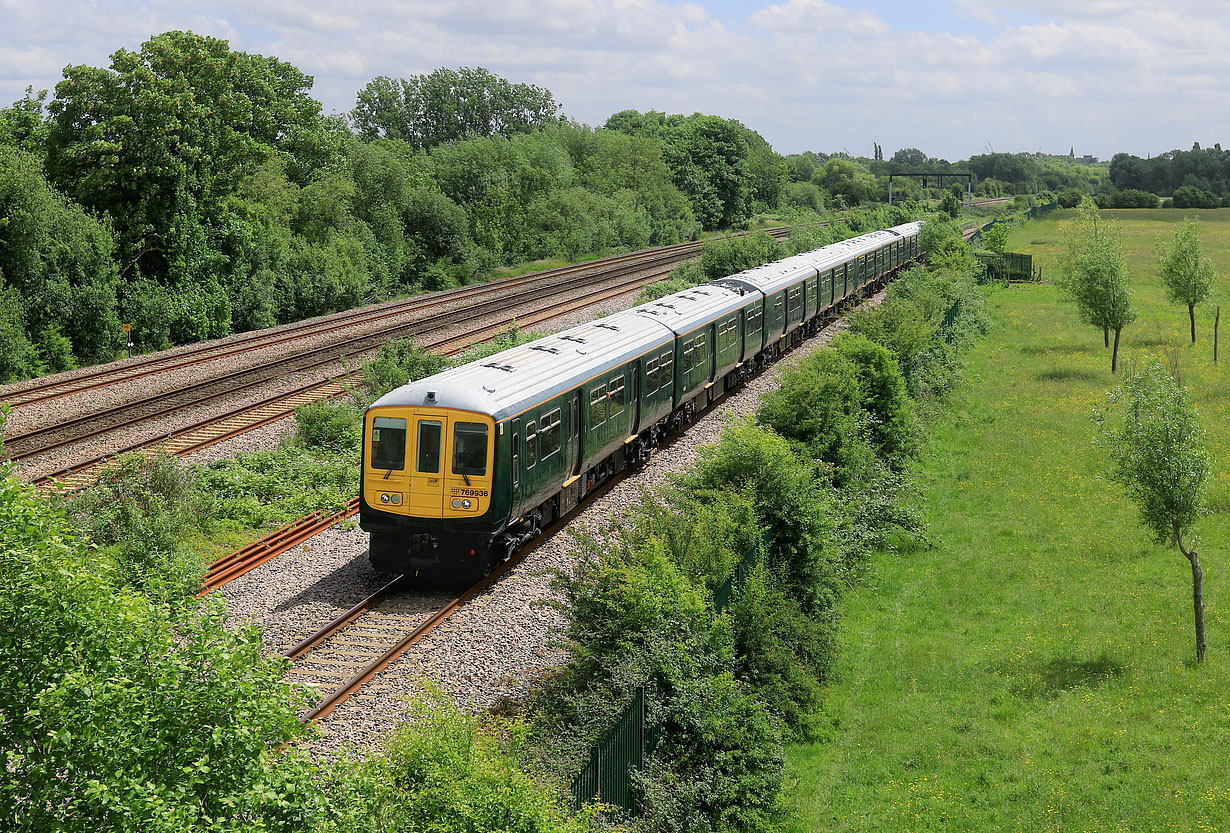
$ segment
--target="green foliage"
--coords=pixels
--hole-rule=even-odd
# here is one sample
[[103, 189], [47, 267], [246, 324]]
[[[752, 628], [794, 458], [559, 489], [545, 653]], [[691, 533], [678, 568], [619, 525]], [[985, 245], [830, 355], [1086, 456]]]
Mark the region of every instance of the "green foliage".
[[96, 482], [87, 488], [64, 496], [64, 508], [68, 519], [79, 527], [88, 540], [99, 547], [101, 554], [115, 561], [115, 580], [152, 598], [176, 603], [192, 597], [198, 589], [206, 567], [200, 557], [181, 543], [198, 529], [197, 525], [211, 514], [211, 499], [200, 490], [195, 472], [181, 465], [173, 455], [132, 453], [121, 457], [101, 470]]
[[940, 201], [939, 210], [943, 213], [954, 219], [958, 218], [962, 204], [961, 199], [956, 195], [950, 192], [945, 192]]
[[16, 290], [9, 288], [0, 288], [0, 383], [23, 379], [38, 373], [38, 356], [35, 348], [26, 335], [22, 301]]
[[[26, 341], [39, 345], [39, 364], [53, 371], [71, 368], [79, 361], [92, 363], [111, 359], [123, 340], [117, 313], [115, 290], [117, 275], [113, 258], [114, 242], [110, 229], [56, 191], [42, 175], [42, 160], [30, 153], [0, 146], [0, 279], [18, 295], [7, 297], [4, 306], [11, 305], [8, 327], [19, 313], [24, 323]], [[26, 364], [26, 374], [40, 369]]]
[[443, 356], [426, 351], [409, 340], [391, 340], [382, 345], [374, 359], [363, 363], [361, 371], [369, 399], [373, 401], [386, 393], [411, 381], [438, 373], [448, 365], [448, 360]]
[[489, 137], [522, 133], [555, 122], [560, 108], [549, 91], [531, 84], [513, 83], [483, 68], [462, 67], [457, 70], [442, 68], [428, 74], [397, 80], [382, 76], [372, 80], [358, 94], [356, 106], [350, 116], [360, 135], [367, 139], [383, 137], [401, 140], [416, 148], [427, 148], [476, 136]]
[[349, 398], [319, 400], [295, 409], [296, 430], [296, 442], [311, 449], [340, 452], [356, 455], [361, 451], [363, 405]]
[[862, 442], [868, 418], [860, 406], [862, 392], [859, 366], [837, 350], [819, 350], [810, 354], [781, 374], [779, 386], [765, 394], [757, 411], [757, 420], [781, 436], [795, 443], [804, 456], [830, 465], [840, 471], [848, 465], [854, 448]]
[[484, 723], [437, 698], [411, 704], [407, 721], [395, 731], [382, 750], [361, 763], [340, 764], [332, 774], [328, 790], [336, 796], [332, 817], [322, 830], [350, 833], [402, 830], [531, 833], [579, 833], [596, 828], [593, 812], [571, 819], [553, 786], [518, 764], [524, 731], [520, 724]]
[[670, 115], [654, 111], [643, 113], [628, 109], [608, 118], [605, 128], [635, 136], [654, 138], [661, 142], [664, 160], [671, 170], [675, 186], [688, 197], [695, 217], [705, 230], [738, 227], [750, 216], [753, 198], [767, 202], [784, 187], [783, 170], [762, 137], [735, 121], [697, 113], [690, 116]]
[[775, 567], [781, 570], [788, 590], [810, 614], [833, 607], [844, 572], [843, 553], [831, 543], [835, 496], [813, 476], [812, 468], [794, 455], [786, 439], [749, 422], [727, 428], [717, 445], [703, 447], [697, 467], [679, 477], [679, 487], [698, 496], [731, 491], [742, 492], [752, 501], [758, 526], [765, 531], [767, 549], [772, 555]]
[[[188, 32], [167, 32], [144, 43], [139, 52], [116, 51], [109, 69], [69, 66], [48, 107], [51, 119], [47, 148], [47, 168], [53, 181], [90, 210], [107, 212], [115, 223], [121, 274], [145, 274], [180, 290], [188, 297], [214, 274], [223, 258], [214, 221], [226, 215], [224, 199], [289, 137], [321, 128], [318, 103], [306, 95], [312, 80], [292, 66], [272, 58], [232, 51], [225, 41]], [[214, 318], [207, 328], [212, 335], [226, 332], [230, 322]]]
[[701, 270], [707, 280], [717, 280], [739, 272], [781, 259], [786, 256], [785, 248], [770, 235], [764, 231], [736, 237], [727, 237], [705, 242], [702, 247], [700, 259]]
[[1107, 410], [1095, 410], [1095, 420], [1102, 429], [1099, 440], [1113, 461], [1112, 479], [1122, 485], [1137, 505], [1141, 522], [1159, 544], [1171, 543], [1190, 533], [1204, 509], [1204, 495], [1212, 462], [1205, 447], [1205, 432], [1186, 388], [1181, 386], [1166, 367], [1154, 359], [1140, 369], [1129, 369], [1123, 384], [1108, 395]]
[[849, 360], [857, 369], [859, 382], [859, 405], [868, 417], [866, 425], [871, 442], [879, 455], [896, 468], [901, 469], [917, 450], [918, 444], [917, 428], [913, 408], [901, 368], [892, 352], [862, 335], [845, 333], [835, 339], [833, 346], [835, 352]]
[[812, 722], [820, 707], [823, 684], [836, 657], [836, 616], [809, 616], [781, 584], [777, 576], [770, 569], [760, 566], [752, 571], [730, 609], [735, 632], [736, 676], [744, 682], [797, 739], [812, 737], [814, 730]]
[[644, 830], [729, 831], [780, 831], [783, 817], [780, 788], [783, 754], [779, 725], [754, 695], [729, 673], [707, 675], [669, 687], [660, 724], [661, 741], [647, 772], [639, 778], [645, 811], [639, 827]]
[[875, 200], [878, 196], [879, 188], [876, 178], [858, 163], [849, 158], [835, 157], [826, 161], [823, 167], [813, 172], [812, 181], [833, 198], [833, 207], [838, 208], [852, 207]]
[[1069, 256], [1067, 272], [1061, 285], [1065, 292], [1075, 303], [1081, 320], [1096, 327], [1115, 333], [1115, 348], [1112, 357], [1112, 373], [1116, 371], [1120, 331], [1136, 318], [1123, 251], [1122, 233], [1116, 223], [1101, 217], [1095, 204], [1086, 198], [1078, 207], [1076, 215], [1065, 225], [1065, 246]]
[[1011, 224], [1006, 222], [997, 222], [983, 230], [980, 239], [982, 245], [986, 250], [998, 255], [1004, 254], [1008, 238], [1011, 231]]
[[199, 470], [201, 488], [212, 496], [214, 517], [245, 529], [259, 529], [270, 526], [281, 526], [315, 511], [338, 512], [359, 490], [359, 464], [357, 447], [343, 455], [328, 450], [322, 455], [309, 448], [289, 444], [276, 449], [242, 453], [234, 457], [215, 461]]
[[254, 629], [228, 630], [224, 608], [214, 602], [173, 609], [153, 604], [118, 581], [113, 567], [80, 539], [56, 508], [8, 473], [0, 482], [0, 676], [0, 753], [5, 761], [5, 778], [0, 781], [0, 825], [9, 831], [208, 831], [243, 828], [287, 832], [313, 830], [322, 804], [308, 765], [298, 757], [271, 758], [268, 750], [305, 732], [295, 713], [304, 699], [281, 680], [282, 662], [264, 657], [262, 641]]
[[1192, 343], [1196, 341], [1194, 307], [1210, 297], [1216, 274], [1213, 262], [1202, 253], [1198, 222], [1193, 219], [1186, 219], [1177, 226], [1170, 240], [1160, 240], [1158, 246], [1158, 258], [1164, 286], [1169, 300], [1186, 305], [1189, 310]]

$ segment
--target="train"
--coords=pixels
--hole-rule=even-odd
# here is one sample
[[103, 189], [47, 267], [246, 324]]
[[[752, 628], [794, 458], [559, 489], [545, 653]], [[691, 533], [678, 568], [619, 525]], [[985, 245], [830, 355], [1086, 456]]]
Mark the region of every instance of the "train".
[[376, 570], [402, 574], [422, 585], [465, 586], [477, 580], [583, 501], [586, 496], [623, 469], [644, 463], [665, 438], [684, 428], [702, 409], [820, 328], [837, 311], [919, 256], [920, 221], [858, 236], [666, 296], [412, 382], [379, 398], [365, 412], [359, 511], [361, 528], [370, 535], [369, 559]]

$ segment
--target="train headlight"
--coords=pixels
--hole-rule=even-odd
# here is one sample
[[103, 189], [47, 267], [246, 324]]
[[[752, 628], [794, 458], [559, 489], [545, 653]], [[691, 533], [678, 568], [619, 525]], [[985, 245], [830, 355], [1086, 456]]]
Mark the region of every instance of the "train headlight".
[[462, 503], [461, 499], [457, 498], [453, 498], [451, 502], [452, 508], [457, 509], [462, 508]]
[[381, 494], [380, 499], [382, 503], [388, 504], [390, 501], [390, 496], [387, 494]]
[[400, 505], [402, 501], [401, 495], [397, 494], [393, 494], [391, 497], [391, 503], [394, 505]]
[[472, 501], [468, 499], [462, 500], [462, 508], [467, 509], [471, 509], [473, 505]]

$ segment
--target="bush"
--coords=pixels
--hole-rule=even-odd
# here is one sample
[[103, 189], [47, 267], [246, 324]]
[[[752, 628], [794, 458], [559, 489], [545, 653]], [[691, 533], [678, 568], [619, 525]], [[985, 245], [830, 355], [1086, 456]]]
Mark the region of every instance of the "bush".
[[330, 790], [335, 796], [334, 816], [323, 830], [350, 833], [361, 831], [483, 831], [517, 833], [578, 833], [595, 828], [596, 815], [593, 811], [571, 819], [556, 788], [519, 765], [518, 758], [525, 730], [519, 723], [486, 725], [435, 698], [410, 705], [409, 720], [393, 733], [384, 749], [364, 763], [342, 765], [332, 774]]
[[895, 469], [900, 470], [917, 451], [917, 427], [912, 402], [909, 398], [904, 376], [892, 353], [886, 347], [874, 343], [863, 335], [843, 333], [833, 343], [834, 350], [857, 366], [860, 385], [860, 405], [869, 418], [867, 425], [870, 439], [877, 452]]
[[338, 512], [359, 492], [359, 458], [357, 453], [316, 455], [311, 449], [291, 445], [262, 451], [241, 453], [233, 458], [218, 460], [199, 470], [201, 488], [212, 496], [213, 517], [247, 529], [284, 525], [315, 511]]
[[151, 831], [157, 833], [216, 830], [233, 826], [284, 833], [314, 830], [323, 804], [309, 765], [297, 756], [270, 757], [269, 750], [306, 732], [296, 715], [307, 700], [282, 680], [283, 662], [263, 656], [263, 641], [254, 629], [229, 630], [221, 603], [187, 604], [179, 609], [152, 603], [128, 588], [109, 559], [99, 556], [54, 506], [5, 471], [0, 478], [0, 678], [0, 751], [5, 761], [4, 779], [0, 779], [0, 827], [10, 831]]
[[21, 302], [16, 291], [11, 289], [0, 289], [0, 383], [4, 383], [29, 378], [39, 373], [36, 349], [26, 336]]
[[448, 358], [427, 351], [408, 340], [392, 340], [383, 344], [372, 361], [363, 363], [361, 372], [368, 397], [373, 401], [386, 393], [411, 381], [438, 373], [448, 365]]
[[296, 442], [308, 448], [347, 452], [358, 456], [361, 448], [363, 407], [351, 399], [326, 399], [295, 408]]
[[207, 522], [212, 510], [210, 498], [201, 490], [195, 472], [166, 452], [148, 456], [138, 452], [125, 455], [103, 469], [93, 485], [63, 498], [67, 515], [117, 568], [116, 579], [125, 585], [160, 601], [181, 601], [192, 597], [199, 588], [206, 568], [203, 559], [181, 542], [197, 532], [199, 523]]
[[832, 544], [835, 496], [813, 476], [813, 468], [797, 458], [784, 438], [749, 421], [728, 428], [716, 445], [703, 447], [696, 467], [677, 478], [678, 487], [699, 499], [724, 492], [742, 492], [751, 500], [758, 526], [764, 530], [766, 547], [793, 597], [810, 613], [832, 608], [845, 573], [844, 554]]
[[1057, 200], [1058, 204], [1063, 208], [1074, 208], [1079, 205], [1084, 196], [1084, 192], [1079, 189], [1073, 187], [1066, 189], [1059, 193]]
[[1210, 192], [1202, 190], [1193, 186], [1182, 186], [1174, 191], [1172, 199], [1174, 208], [1215, 208], [1220, 206], [1220, 200], [1216, 195]]
[[643, 830], [719, 831], [779, 831], [785, 815], [780, 795], [784, 756], [779, 725], [758, 700], [728, 672], [691, 679], [670, 687], [661, 710], [659, 745], [647, 771], [636, 779], [641, 791], [644, 815], [640, 825]]
[[812, 721], [821, 704], [822, 686], [837, 655], [836, 615], [811, 616], [805, 613], [794, 598], [789, 595], [771, 569], [761, 565], [752, 571], [730, 609], [735, 634], [736, 660], [735, 673], [791, 732], [798, 741], [813, 736]]
[[700, 259], [701, 268], [706, 280], [717, 280], [785, 257], [785, 248], [766, 232], [757, 232], [749, 235], [721, 238], [703, 243]]

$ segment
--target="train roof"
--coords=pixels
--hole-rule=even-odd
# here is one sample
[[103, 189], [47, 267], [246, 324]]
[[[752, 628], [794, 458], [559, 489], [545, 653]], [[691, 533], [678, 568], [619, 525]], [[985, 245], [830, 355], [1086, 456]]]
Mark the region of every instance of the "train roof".
[[716, 284], [705, 284], [668, 295], [649, 303], [633, 308], [631, 312], [656, 320], [667, 326], [677, 335], [684, 335], [724, 314], [738, 310], [751, 302], [736, 291]]
[[486, 414], [499, 422], [603, 374], [651, 350], [673, 343], [675, 335], [663, 322], [630, 309], [559, 332], [402, 386], [378, 399], [372, 406], [439, 407], [473, 411]]

